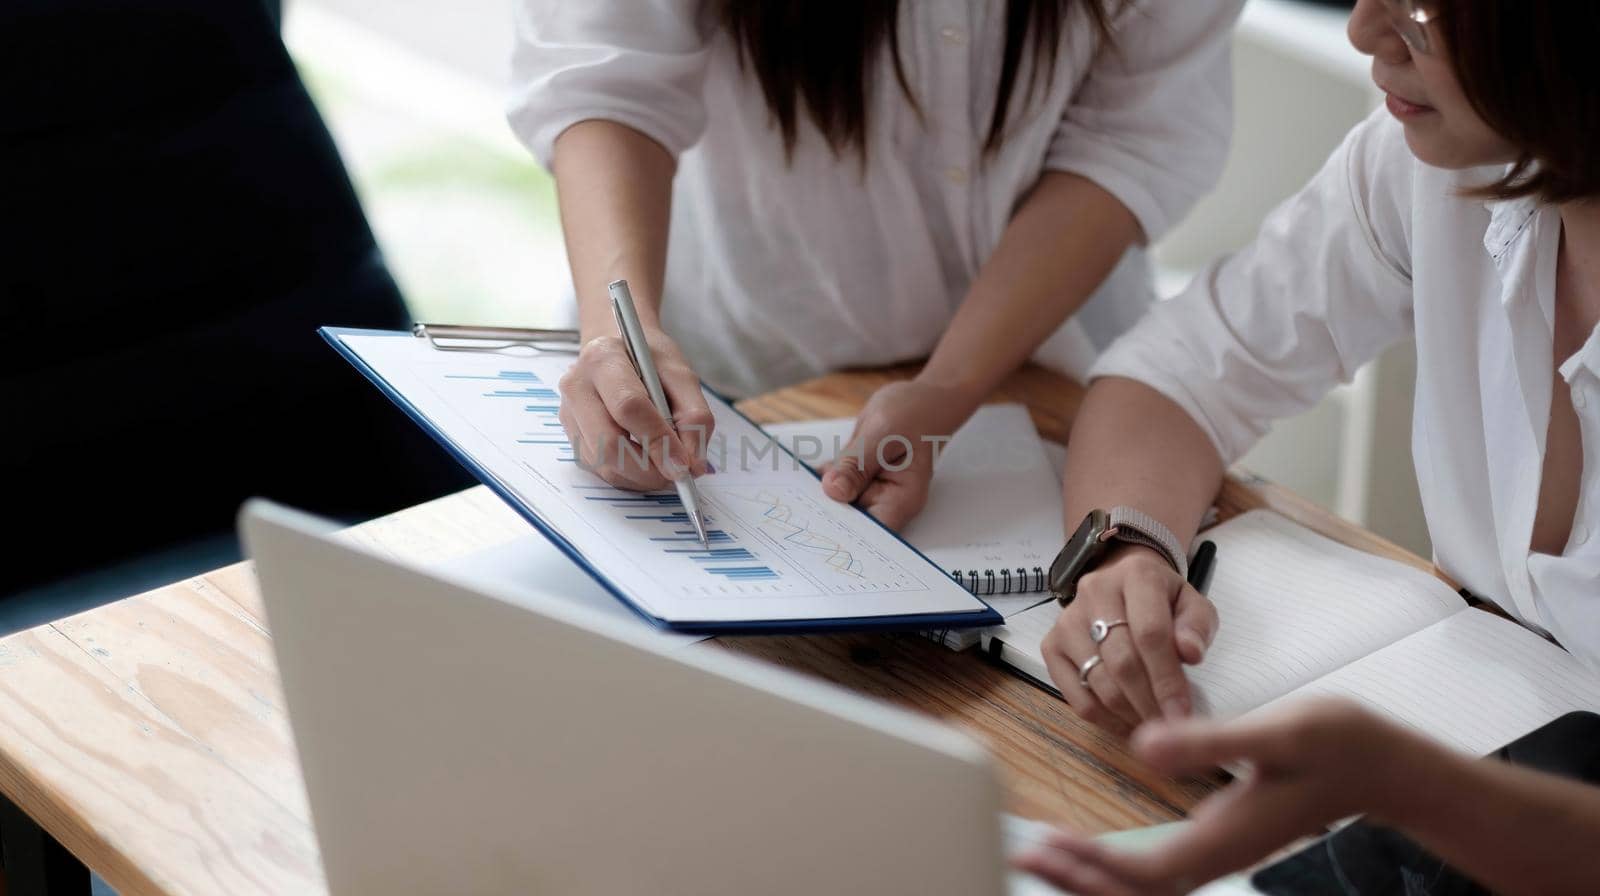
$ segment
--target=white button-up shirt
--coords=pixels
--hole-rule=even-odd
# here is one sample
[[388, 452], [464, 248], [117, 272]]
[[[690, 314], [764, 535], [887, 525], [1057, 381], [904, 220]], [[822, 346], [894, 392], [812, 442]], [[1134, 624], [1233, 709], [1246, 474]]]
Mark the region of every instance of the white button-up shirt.
[[[1073, 171], [1101, 185], [1131, 210], [1151, 240], [1166, 232], [1218, 178], [1231, 124], [1229, 33], [1243, 0], [1141, 0], [1114, 21], [1117, 52], [1098, 47], [1091, 27], [1075, 12], [1068, 21], [1049, 85], [1024, 104], [1029, 68], [1023, 66], [1009, 110], [1005, 143], [993, 156], [983, 154], [1003, 57], [1005, 4], [986, 0], [910, 0], [901, 4], [898, 37], [906, 77], [919, 108], [913, 108], [898, 88], [887, 52], [879, 59], [869, 101], [866, 158], [833, 154], [803, 115], [798, 148], [789, 162], [760, 88], [727, 34], [700, 16], [701, 0], [521, 0], [510, 122], [523, 141], [548, 166], [555, 140], [567, 127], [586, 119], [616, 120], [655, 139], [677, 158], [663, 313], [664, 323], [709, 384], [735, 395], [749, 394], [847, 366], [886, 364], [923, 356], [931, 351], [1021, 201], [1045, 170]], [[1095, 353], [1144, 310], [1152, 291], [1141, 253], [1130, 253], [1088, 307], [1047, 342], [1045, 359], [1070, 372], [1085, 373]]]
[[1580, 498], [1569, 541], [1560, 557], [1531, 552], [1554, 382], [1554, 300], [1561, 221], [1558, 209], [1530, 200], [1486, 203], [1459, 195], [1462, 188], [1493, 182], [1504, 169], [1451, 172], [1424, 166], [1408, 151], [1401, 126], [1381, 110], [1353, 131], [1316, 179], [1271, 215], [1253, 246], [1205, 271], [1182, 296], [1157, 306], [1149, 317], [1103, 355], [1092, 373], [1141, 379], [1181, 405], [1200, 423], [1228, 462], [1238, 459], [1275, 419], [1302, 411], [1390, 344], [1414, 334], [1419, 354], [1412, 447], [1437, 564], [1446, 573], [1532, 626], [1552, 634], [1576, 654], [1600, 666], [1600, 334], [1600, 329], [1558, 367], [1580, 420], [1583, 457]]

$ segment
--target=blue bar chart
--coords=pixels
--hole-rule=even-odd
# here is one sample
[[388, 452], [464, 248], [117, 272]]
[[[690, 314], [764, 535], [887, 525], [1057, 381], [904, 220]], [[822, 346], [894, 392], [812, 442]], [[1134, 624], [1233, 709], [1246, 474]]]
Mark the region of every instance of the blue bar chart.
[[627, 493], [606, 487], [581, 487], [586, 501], [609, 509], [646, 533], [645, 537], [662, 553], [673, 559], [692, 564], [706, 577], [739, 584], [774, 583], [783, 581], [783, 574], [763, 561], [762, 556], [725, 528], [709, 528], [707, 534], [708, 547], [702, 547], [676, 492]]
[[[549, 403], [559, 402], [559, 396], [557, 391], [544, 385], [542, 379], [533, 371], [513, 370], [504, 370], [494, 374], [446, 374], [446, 378], [451, 380], [483, 382], [489, 384], [481, 394], [486, 398], [531, 400]], [[501, 388], [493, 388], [496, 384]]]
[[517, 444], [527, 446], [540, 446], [545, 450], [553, 452], [557, 461], [563, 463], [576, 463], [576, 458], [574, 450], [568, 438], [560, 432], [558, 423], [555, 432], [547, 431], [536, 431], [527, 433], [524, 437], [516, 440]]
[[603, 486], [579, 486], [588, 504], [607, 508], [617, 519], [638, 530], [659, 553], [695, 570], [704, 578], [747, 587], [740, 591], [748, 594], [752, 586], [793, 586], [835, 594], [862, 593], [921, 587], [921, 581], [898, 564], [866, 546], [849, 528], [825, 522], [825, 509], [797, 490], [731, 487], [704, 484], [701, 490], [713, 525], [708, 531], [709, 547], [700, 544], [675, 492], [630, 493]]

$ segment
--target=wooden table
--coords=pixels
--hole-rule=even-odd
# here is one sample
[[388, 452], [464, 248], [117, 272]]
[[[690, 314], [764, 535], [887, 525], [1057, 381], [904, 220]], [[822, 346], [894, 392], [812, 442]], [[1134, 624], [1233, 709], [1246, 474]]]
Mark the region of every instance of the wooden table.
[[[264, 615], [249, 564], [239, 564], [0, 640], [0, 787], [13, 805], [0, 817], [12, 894], [41, 889], [73, 893], [83, 884], [80, 860], [123, 894], [312, 894], [326, 891]], [[1208, 789], [1206, 782], [1170, 780], [1143, 767], [1116, 742], [1078, 720], [1065, 705], [970, 653], [957, 654], [915, 635], [872, 635], [719, 639], [700, 649], [730, 649], [800, 670], [962, 726], [988, 743], [1004, 771], [1011, 811], [1096, 832], [1174, 819]], [[384, 553], [423, 562], [443, 562], [528, 533], [531, 528], [485, 489], [477, 488], [355, 527], [345, 536]], [[852, 415], [878, 385], [909, 373], [908, 369], [838, 374], [745, 402], [741, 407], [758, 422]], [[1224, 517], [1255, 507], [1271, 507], [1341, 541], [1425, 567], [1424, 561], [1268, 483], [1235, 476], [1219, 498]], [[1043, 436], [1062, 442], [1081, 398], [1080, 387], [1036, 368], [1013, 375], [994, 399], [1026, 402]]]

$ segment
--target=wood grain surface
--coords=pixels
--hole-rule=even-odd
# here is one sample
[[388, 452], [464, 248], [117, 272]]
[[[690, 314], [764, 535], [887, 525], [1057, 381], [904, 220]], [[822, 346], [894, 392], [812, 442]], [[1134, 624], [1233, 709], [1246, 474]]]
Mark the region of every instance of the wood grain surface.
[[[147, 894], [314, 894], [326, 891], [280, 688], [265, 615], [248, 564], [239, 564], [0, 640], [0, 788], [124, 896]], [[1132, 759], [1121, 745], [1081, 722], [1057, 700], [970, 652], [960, 655], [911, 634], [720, 639], [698, 649], [731, 649], [911, 708], [964, 728], [986, 742], [999, 760], [1012, 811], [1097, 832], [1176, 818], [1209, 788], [1208, 782], [1169, 780]], [[530, 533], [532, 529], [487, 490], [477, 488], [349, 529], [342, 536], [379, 552], [421, 563], [443, 562]], [[852, 415], [879, 384], [912, 372], [901, 369], [837, 374], [746, 402], [740, 408], [760, 422]], [[1235, 474], [1219, 499], [1225, 515], [1265, 505], [1346, 543], [1425, 567], [1427, 563], [1272, 485]], [[1026, 402], [1043, 436], [1063, 442], [1082, 395], [1079, 386], [1031, 367], [1011, 377], [994, 399]]]

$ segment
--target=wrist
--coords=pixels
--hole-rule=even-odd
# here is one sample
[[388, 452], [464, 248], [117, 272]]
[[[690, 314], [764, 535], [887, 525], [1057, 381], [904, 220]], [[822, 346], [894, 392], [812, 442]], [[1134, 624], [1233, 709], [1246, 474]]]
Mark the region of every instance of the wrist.
[[[608, 289], [603, 286], [598, 290], [598, 295], [580, 299], [578, 303], [578, 326], [581, 342], [586, 342], [595, 338], [620, 335], [616, 314], [613, 310]], [[641, 327], [646, 335], [652, 337], [663, 332], [658, 311], [658, 302], [642, 289], [633, 288], [634, 307]]]
[[1127, 542], [1117, 542], [1108, 551], [1098, 567], [1103, 568], [1119, 567], [1140, 568], [1147, 566], [1175, 574], [1172, 564], [1164, 554], [1149, 545]]
[[[579, 341], [580, 345], [600, 337], [620, 337], [621, 333], [614, 316], [607, 310], [607, 317], [591, 319], [588, 315], [581, 317], [579, 324]], [[641, 314], [641, 327], [648, 341], [653, 345], [657, 343], [657, 337], [666, 335], [664, 330], [654, 318], [648, 318]]]
[[958, 375], [948, 375], [934, 369], [931, 363], [912, 379], [919, 387], [939, 393], [941, 406], [948, 412], [947, 416], [964, 421], [976, 411], [991, 390], [987, 385], [976, 380]]
[[1410, 833], [1427, 829], [1441, 813], [1455, 811], [1451, 806], [1459, 807], [1460, 794], [1471, 791], [1469, 780], [1474, 770], [1474, 762], [1410, 730], [1384, 720], [1380, 723], [1392, 730], [1391, 743], [1384, 746], [1369, 767], [1380, 772], [1373, 780], [1368, 818], [1378, 824]]

